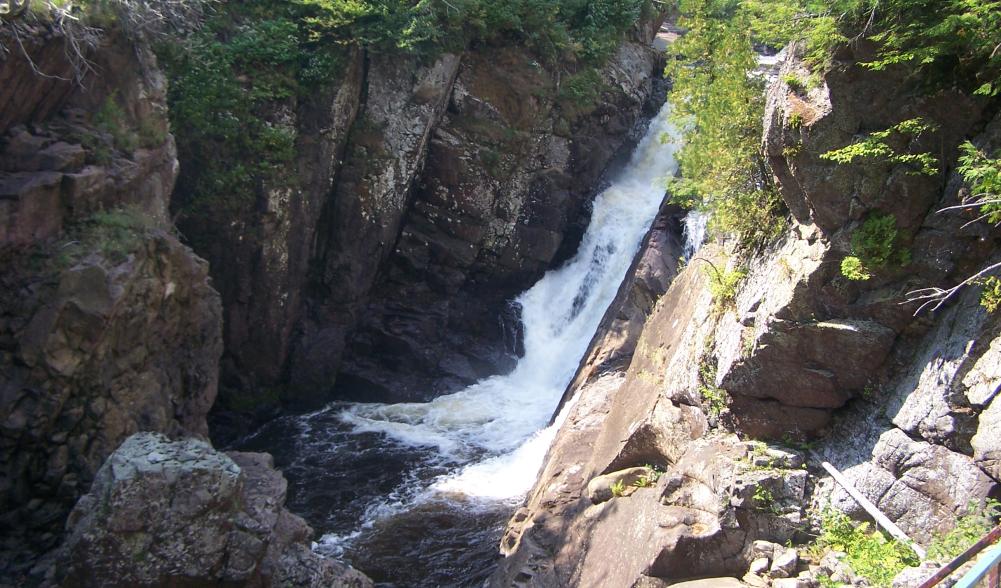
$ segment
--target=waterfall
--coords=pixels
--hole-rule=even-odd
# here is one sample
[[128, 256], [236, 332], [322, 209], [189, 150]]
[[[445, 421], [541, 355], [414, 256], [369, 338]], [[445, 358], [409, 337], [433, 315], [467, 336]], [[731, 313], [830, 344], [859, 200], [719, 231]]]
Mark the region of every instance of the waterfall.
[[[519, 308], [525, 353], [510, 373], [486, 378], [462, 390], [425, 403], [373, 404], [336, 403], [314, 413], [275, 420], [243, 445], [245, 450], [270, 449], [291, 481], [289, 505], [325, 532], [316, 548], [323, 553], [348, 559], [363, 569], [409, 585], [475, 585], [482, 582], [468, 571], [485, 567], [465, 563], [478, 552], [488, 562], [495, 551], [500, 529], [510, 510], [533, 485], [554, 434], [574, 402], [568, 402], [552, 427], [547, 425], [659, 209], [667, 179], [676, 173], [676, 141], [661, 142], [661, 137], [674, 138], [665, 107], [653, 121], [625, 167], [595, 199], [589, 226], [574, 257], [542, 278], [513, 302]], [[405, 570], [400, 569], [399, 553], [415, 544], [424, 545], [418, 555], [407, 556]]]
[[520, 499], [533, 483], [554, 430], [543, 431], [627, 271], [664, 197], [664, 180], [676, 171], [674, 143], [662, 144], [660, 136], [671, 133], [666, 106], [652, 123], [626, 166], [608, 188], [595, 198], [591, 220], [576, 255], [561, 267], [551, 271], [516, 299], [523, 325], [525, 353], [511, 373], [487, 378], [459, 392], [424, 403], [384, 404], [358, 404], [346, 409], [341, 416], [359, 431], [378, 431], [404, 442], [431, 445], [450, 458], [472, 462], [454, 474], [441, 477], [430, 489], [489, 499]]
[[705, 212], [694, 209], [687, 213], [683, 221], [683, 236], [684, 240], [683, 251], [683, 255], [686, 260], [690, 260], [706, 240], [707, 228], [709, 216]]

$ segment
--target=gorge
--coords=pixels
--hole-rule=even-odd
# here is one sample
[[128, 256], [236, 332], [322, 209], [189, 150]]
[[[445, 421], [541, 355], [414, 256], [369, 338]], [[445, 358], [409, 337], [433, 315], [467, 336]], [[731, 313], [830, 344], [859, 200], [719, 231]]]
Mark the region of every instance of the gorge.
[[[629, 0], [382, 1], [114, 2], [0, 2], [0, 586], [318, 586], [662, 587], [700, 579], [712, 586], [915, 586], [996, 523], [1001, 489], [1001, 320], [997, 311], [1001, 174], [1001, 89], [995, 88], [998, 1], [949, 0], [937, 8], [915, 0], [686, 0], [664, 3]], [[834, 467], [929, 554], [885, 538], [822, 464]]]

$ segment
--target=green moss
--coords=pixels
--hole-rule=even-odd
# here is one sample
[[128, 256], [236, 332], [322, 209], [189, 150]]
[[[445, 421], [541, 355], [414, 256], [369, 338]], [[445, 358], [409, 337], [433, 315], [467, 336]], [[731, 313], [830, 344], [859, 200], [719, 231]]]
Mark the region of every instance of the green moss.
[[784, 83], [794, 92], [798, 93], [803, 91], [806, 87], [805, 82], [795, 74], [787, 74], [782, 77]]
[[599, 73], [596, 69], [591, 68], [571, 76], [562, 82], [557, 99], [561, 107], [571, 118], [592, 112], [597, 104], [605, 85]]
[[200, 215], [211, 213], [227, 214], [236, 208], [252, 205], [262, 182], [289, 186], [294, 175], [285, 171], [295, 154], [296, 130], [270, 122], [266, 113], [277, 111], [285, 101], [313, 90], [311, 86], [317, 79], [335, 75], [335, 71], [318, 72], [314, 59], [323, 54], [312, 49], [294, 21], [283, 17], [259, 18], [257, 2], [233, 4], [230, 12], [222, 11], [199, 32], [182, 44], [162, 44], [157, 48], [171, 80], [168, 98], [172, 128], [177, 139], [182, 171], [178, 190], [182, 212]]
[[139, 141], [137, 136], [130, 126], [127, 115], [118, 103], [117, 92], [108, 96], [93, 116], [91, 121], [97, 129], [110, 135], [115, 148], [125, 152], [130, 153], [138, 147]]
[[143, 246], [154, 223], [139, 208], [123, 207], [98, 212], [66, 229], [67, 240], [56, 245], [51, 258], [57, 269], [69, 267], [90, 253], [97, 252], [107, 259], [115, 263], [120, 262]]

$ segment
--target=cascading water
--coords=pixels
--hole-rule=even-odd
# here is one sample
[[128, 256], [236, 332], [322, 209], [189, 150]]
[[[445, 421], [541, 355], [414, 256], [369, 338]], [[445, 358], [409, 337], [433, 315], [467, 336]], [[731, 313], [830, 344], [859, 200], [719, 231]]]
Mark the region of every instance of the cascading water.
[[658, 210], [664, 194], [664, 180], [675, 172], [674, 143], [661, 144], [661, 136], [673, 136], [664, 106], [616, 180], [595, 199], [591, 221], [576, 255], [559, 269], [551, 271], [517, 299], [523, 325], [525, 353], [511, 373], [487, 378], [461, 391], [424, 403], [378, 404], [334, 404], [313, 414], [279, 419], [242, 444], [243, 449], [270, 449], [290, 481], [289, 506], [325, 533], [316, 549], [344, 558], [378, 580], [408, 586], [479, 585], [489, 573], [500, 532], [512, 505], [521, 500], [534, 482], [548, 446], [562, 419], [546, 426]]
[[690, 260], [701, 247], [706, 240], [709, 215], [705, 212], [695, 209], [689, 211], [683, 220], [683, 236], [684, 240], [683, 251], [683, 255], [686, 260]]

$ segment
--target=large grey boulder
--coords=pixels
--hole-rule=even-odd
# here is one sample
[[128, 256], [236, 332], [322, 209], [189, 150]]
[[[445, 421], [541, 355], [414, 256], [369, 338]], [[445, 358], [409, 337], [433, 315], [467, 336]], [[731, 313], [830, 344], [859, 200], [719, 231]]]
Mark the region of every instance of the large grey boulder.
[[140, 433], [128, 438], [99, 471], [90, 492], [79, 500], [67, 523], [68, 535], [55, 576], [60, 586], [146, 586], [181, 587], [205, 585], [339, 587], [364, 588], [372, 584], [363, 574], [312, 553], [306, 544], [312, 531], [302, 519], [283, 508], [287, 484], [267, 454], [217, 452], [206, 442], [194, 439], [171, 441], [160, 434]]

